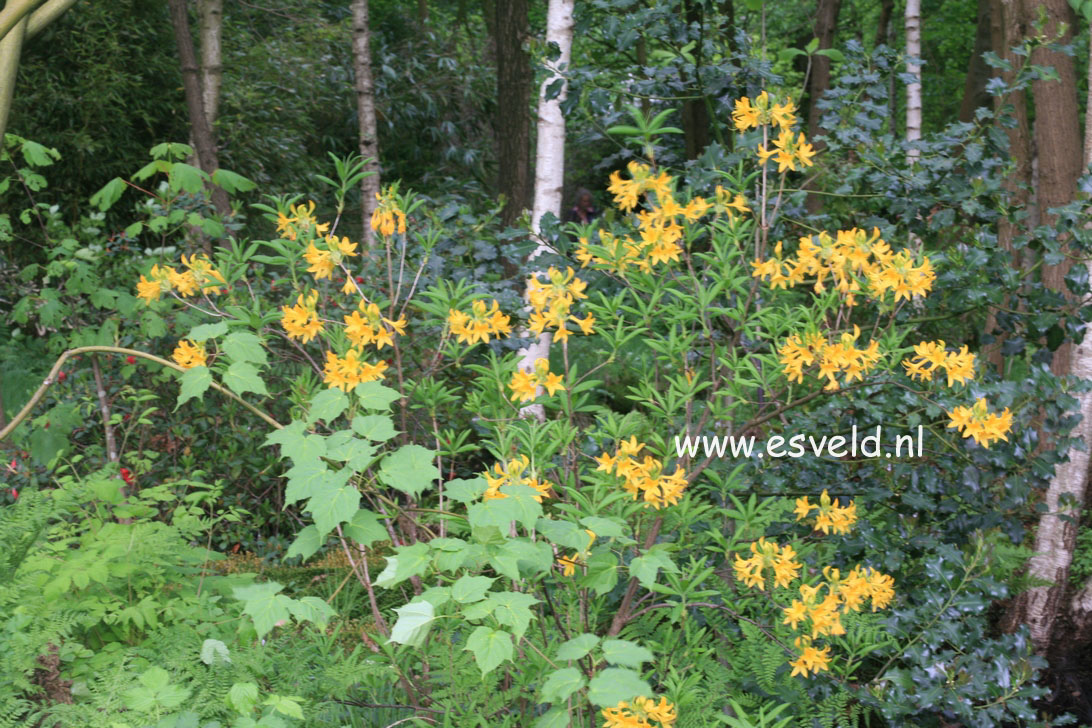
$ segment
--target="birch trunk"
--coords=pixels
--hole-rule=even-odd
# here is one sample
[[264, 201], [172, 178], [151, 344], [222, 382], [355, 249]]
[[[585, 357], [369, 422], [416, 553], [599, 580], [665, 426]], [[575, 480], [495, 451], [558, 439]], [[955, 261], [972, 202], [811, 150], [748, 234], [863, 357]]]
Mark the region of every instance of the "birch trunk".
[[[908, 59], [907, 66], [907, 72], [916, 79], [907, 85], [906, 134], [906, 140], [911, 143], [920, 140], [922, 135], [922, 99], [921, 68], [917, 61], [921, 55], [921, 7], [920, 0], [907, 0], [905, 13], [906, 52]], [[920, 158], [920, 150], [911, 148], [907, 153], [908, 160], [911, 164]]]
[[365, 163], [364, 170], [370, 172], [361, 181], [362, 205], [362, 247], [368, 249], [374, 245], [374, 235], [370, 222], [377, 203], [377, 195], [380, 190], [380, 169], [378, 161], [379, 154], [373, 78], [371, 66], [369, 15], [368, 0], [352, 0], [352, 36], [358, 120], [359, 152]]
[[[561, 215], [565, 160], [565, 121], [561, 108], [567, 88], [561, 72], [570, 65], [573, 29], [573, 0], [549, 0], [547, 19], [547, 44], [556, 43], [561, 54], [556, 62], [546, 64], [549, 72], [540, 89], [538, 109], [536, 155], [532, 218], [532, 228], [539, 241], [529, 257], [529, 261], [550, 250], [540, 235], [542, 217], [549, 212], [559, 219]], [[550, 333], [545, 333], [519, 351], [519, 369], [533, 373], [536, 359], [549, 357], [551, 341]], [[563, 83], [560, 93], [554, 99], [547, 99], [547, 89], [560, 77]], [[540, 404], [524, 408], [523, 413], [533, 415], [540, 421], [544, 419], [544, 411]]]
[[208, 126], [213, 127], [218, 117], [218, 107], [220, 102], [222, 73], [222, 57], [221, 44], [223, 11], [222, 0], [199, 0], [198, 5], [201, 56], [200, 69], [202, 99]]
[[[26, 7], [7, 33], [0, 40], [0, 148], [3, 148], [3, 140], [12, 103], [20, 56], [28, 22], [30, 7]], [[14, 10], [19, 3], [9, 1], [4, 7], [4, 13]]]

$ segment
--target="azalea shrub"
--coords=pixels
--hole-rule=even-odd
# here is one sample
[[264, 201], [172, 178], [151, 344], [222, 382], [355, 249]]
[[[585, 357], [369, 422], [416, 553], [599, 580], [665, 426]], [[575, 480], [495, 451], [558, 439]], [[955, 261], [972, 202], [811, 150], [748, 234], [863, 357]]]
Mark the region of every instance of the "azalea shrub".
[[[681, 174], [656, 165], [654, 142], [608, 182], [616, 210], [596, 224], [561, 229], [548, 219], [536, 241], [550, 250], [524, 263], [514, 292], [473, 278], [434, 276], [442, 231], [421, 198], [388, 186], [370, 223], [379, 243], [368, 249], [345, 234], [343, 220], [295, 197], [257, 206], [277, 232], [272, 239], [156, 261], [135, 280], [135, 295], [150, 312], [190, 324], [159, 353], [118, 347], [128, 357], [171, 357], [183, 408], [226, 396], [245, 404], [266, 430], [252, 445], [273, 448], [283, 465], [283, 502], [302, 519], [285, 557], [306, 560], [331, 550], [346, 554], [367, 621], [360, 638], [383, 664], [409, 722], [462, 726], [560, 726], [843, 725], [906, 719], [930, 726], [956, 716], [967, 725], [1034, 724], [1036, 662], [1021, 634], [1003, 634], [988, 623], [987, 604], [1008, 595], [1019, 552], [989, 512], [1012, 504], [996, 479], [1029, 455], [1017, 427], [1037, 415], [1035, 401], [1007, 386], [962, 342], [947, 343], [929, 315], [939, 286], [963, 265], [893, 225], [816, 230], [786, 213], [785, 190], [816, 156], [788, 97], [764, 92], [735, 104], [736, 162]], [[300, 610], [277, 588], [236, 591], [259, 639], [280, 633]], [[912, 434], [910, 448], [882, 439], [873, 451], [835, 452], [834, 440], [881, 426]], [[975, 672], [999, 653], [1004, 680], [981, 679]], [[968, 487], [952, 511], [932, 509], [936, 497]], [[774, 442], [799, 443], [800, 455], [778, 457]], [[725, 446], [727, 436], [758, 443], [745, 451]], [[525, 357], [531, 342], [547, 345], [548, 356]], [[976, 652], [962, 650], [959, 635], [976, 634]]]

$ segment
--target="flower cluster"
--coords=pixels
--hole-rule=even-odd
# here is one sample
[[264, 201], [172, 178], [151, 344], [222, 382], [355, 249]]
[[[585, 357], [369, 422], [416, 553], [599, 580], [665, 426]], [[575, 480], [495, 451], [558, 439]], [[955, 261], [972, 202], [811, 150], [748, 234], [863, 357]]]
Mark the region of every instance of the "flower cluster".
[[380, 192], [376, 192], [377, 205], [370, 219], [370, 225], [373, 230], [385, 236], [389, 236], [395, 233], [406, 234], [406, 215], [402, 208], [396, 193], [396, 187], [391, 186]]
[[506, 336], [511, 332], [510, 318], [501, 312], [498, 303], [494, 298], [490, 309], [482, 299], [473, 302], [470, 314], [450, 308], [448, 319], [452, 332], [460, 343], [467, 343], [472, 345], [478, 342], [487, 343], [491, 337], [498, 338]]
[[962, 433], [964, 438], [971, 437], [982, 446], [988, 448], [993, 440], [1008, 440], [1007, 435], [1012, 426], [1012, 414], [1007, 407], [1000, 414], [990, 413], [985, 398], [979, 398], [972, 407], [958, 406], [949, 413], [950, 421], [947, 428], [956, 428]]
[[354, 347], [359, 349], [369, 345], [374, 344], [377, 350], [381, 350], [386, 345], [393, 345], [393, 334], [405, 335], [406, 320], [404, 316], [395, 321], [382, 316], [378, 305], [374, 303], [368, 303], [362, 300], [359, 304], [358, 309], [349, 315], [343, 317], [345, 328], [345, 334]]
[[163, 295], [173, 291], [183, 297], [189, 297], [199, 292], [207, 294], [217, 294], [221, 292], [221, 285], [226, 283], [223, 275], [213, 266], [206, 254], [198, 254], [191, 257], [182, 256], [181, 261], [185, 270], [180, 271], [170, 266], [153, 265], [147, 277], [142, 275], [137, 285], [137, 296], [149, 305]]
[[601, 713], [606, 721], [603, 728], [669, 728], [673, 728], [677, 717], [674, 705], [661, 696], [659, 703], [655, 699], [642, 696], [635, 699], [631, 703], [624, 701], [620, 702], [613, 708], [604, 708]]
[[843, 373], [847, 384], [855, 380], [863, 380], [863, 375], [872, 369], [882, 358], [877, 340], [872, 340], [867, 348], [861, 349], [855, 346], [860, 333], [859, 327], [855, 326], [852, 333], [844, 332], [837, 343], [829, 343], [825, 337], [818, 333], [806, 333], [802, 336], [793, 334], [778, 351], [783, 370], [791, 382], [802, 382], [805, 368], [818, 362], [817, 376], [828, 380], [823, 390], [834, 391], [839, 389], [838, 375]]
[[623, 488], [636, 499], [642, 496], [646, 506], [657, 509], [678, 503], [688, 483], [685, 472], [680, 466], [670, 475], [666, 474], [663, 462], [646, 454], [641, 461], [636, 458], [646, 444], [637, 442], [636, 438], [631, 436], [630, 441], [622, 441], [613, 456], [604, 453], [595, 459], [598, 464], [597, 470], [615, 474], [624, 479]]
[[848, 534], [857, 520], [855, 501], [851, 501], [847, 506], [841, 506], [830, 498], [828, 491], [824, 489], [817, 504], [810, 503], [807, 496], [796, 499], [794, 511], [796, 515], [796, 520], [800, 521], [810, 517], [813, 510], [816, 511], [814, 518], [814, 528], [825, 533]]
[[499, 499], [508, 498], [507, 494], [501, 492], [500, 489], [505, 486], [522, 485], [534, 489], [537, 493], [533, 498], [541, 503], [543, 497], [549, 497], [552, 486], [549, 482], [537, 479], [533, 471], [529, 472], [531, 465], [529, 458], [525, 455], [521, 455], [510, 460], [506, 463], [495, 463], [492, 470], [487, 470], [482, 474], [488, 486], [483, 495], [483, 500]]
[[308, 239], [323, 235], [330, 229], [330, 223], [319, 223], [315, 216], [315, 204], [313, 200], [305, 204], [301, 203], [290, 206], [288, 215], [278, 213], [276, 225], [278, 234], [284, 239], [292, 241], [299, 239]]
[[562, 556], [557, 559], [558, 563], [561, 567], [563, 576], [568, 577], [573, 576], [577, 567], [584, 564], [588, 556], [588, 552], [598, 536], [591, 529], [584, 529], [589, 537], [588, 544], [582, 552], [575, 552], [569, 556]]
[[757, 151], [758, 157], [762, 165], [766, 164], [771, 157], [775, 157], [779, 173], [790, 170], [797, 171], [797, 163], [802, 168], [813, 166], [812, 158], [816, 153], [811, 144], [807, 143], [803, 133], [797, 134], [795, 138], [791, 131], [785, 130], [772, 142], [772, 147], [768, 148], [764, 145], [759, 145]]
[[296, 305], [290, 306], [282, 306], [282, 325], [289, 337], [299, 339], [305, 343], [310, 341], [323, 330], [323, 323], [317, 314], [316, 307], [318, 296], [318, 291], [311, 291], [305, 294], [301, 293], [298, 297]]
[[172, 354], [172, 359], [184, 369], [189, 369], [198, 366], [205, 366], [207, 361], [207, 354], [204, 344], [199, 342], [193, 342], [184, 339], [179, 341], [175, 349]]
[[761, 538], [756, 542], [751, 542], [751, 556], [745, 559], [736, 554], [733, 566], [736, 579], [743, 582], [747, 587], [764, 588], [766, 578], [764, 572], [767, 568], [772, 570], [775, 585], [786, 589], [798, 575], [802, 567], [795, 559], [797, 555], [789, 544], [781, 548], [775, 543]]
[[795, 106], [791, 100], [781, 104], [773, 103], [767, 92], [763, 91], [752, 102], [750, 98], [743, 97], [736, 101], [732, 114], [733, 121], [738, 131], [745, 131], [749, 129], [767, 125], [777, 126], [782, 132], [788, 131], [796, 124]]
[[509, 385], [512, 391], [511, 399], [524, 402], [533, 400], [536, 396], [538, 387], [544, 387], [550, 396], [554, 395], [557, 390], [565, 390], [562, 375], [549, 373], [549, 360], [544, 358], [538, 358], [535, 362], [534, 370], [529, 372], [519, 369], [515, 372]]
[[[335, 235], [328, 235], [322, 241], [322, 247], [317, 247], [313, 241], [309, 243], [304, 255], [305, 261], [309, 264], [308, 271], [314, 275], [319, 280], [332, 277], [333, 271], [342, 263], [345, 258], [357, 256], [357, 244], [352, 242], [346, 237], [339, 238]], [[350, 293], [354, 291], [355, 287], [352, 279], [347, 276], [343, 292]]]
[[[586, 336], [594, 333], [595, 318], [590, 314], [583, 318], [572, 315], [571, 310], [576, 300], [587, 297], [583, 292], [587, 284], [576, 276], [570, 267], [564, 274], [552, 267], [545, 274], [538, 272], [527, 281], [527, 297], [532, 309], [528, 328], [539, 336], [552, 328], [555, 341], [564, 342], [570, 333], [567, 327], [568, 320], [574, 322]], [[545, 275], [549, 281], [543, 282], [538, 279], [538, 275]]]
[[610, 176], [610, 183], [607, 190], [614, 195], [614, 204], [623, 212], [630, 212], [638, 205], [640, 196], [652, 191], [661, 200], [671, 195], [672, 177], [665, 172], [654, 174], [649, 166], [635, 161], [630, 161], [627, 167], [630, 176], [628, 180], [622, 178], [622, 173], [616, 170]]
[[894, 581], [889, 575], [856, 566], [843, 578], [839, 570], [828, 566], [822, 570], [826, 581], [816, 585], [800, 584], [799, 589], [801, 599], [794, 599], [790, 605], [783, 608], [784, 623], [794, 630], [802, 630], [806, 632], [795, 639], [795, 646], [802, 651], [800, 656], [789, 664], [793, 667], [791, 676], [815, 674], [827, 668], [831, 657], [829, 646], [819, 648], [813, 643], [816, 638], [845, 635], [846, 631], [841, 620], [843, 613], [861, 611], [865, 598], [870, 601], [873, 612], [888, 606], [894, 598]]
[[349, 348], [343, 357], [336, 356], [332, 351], [327, 351], [324, 369], [324, 382], [330, 386], [347, 391], [362, 383], [376, 381], [382, 379], [388, 366], [386, 362], [381, 360], [374, 364], [361, 360], [361, 353], [355, 349]]
[[959, 352], [946, 352], [943, 339], [933, 342], [922, 341], [914, 347], [914, 356], [903, 361], [903, 365], [912, 379], [919, 379], [923, 381], [931, 381], [935, 372], [942, 367], [945, 371], [947, 376], [947, 386], [952, 387], [955, 382], [964, 383], [974, 377], [974, 354], [968, 351], [968, 347], [964, 345]]
[[875, 300], [882, 300], [888, 291], [894, 291], [894, 302], [916, 295], [926, 296], [936, 279], [928, 257], [917, 265], [908, 251], [893, 252], [875, 227], [870, 235], [861, 229], [839, 230], [833, 238], [826, 232], [800, 238], [796, 256], [783, 257], [783, 242], [776, 243], [774, 258], [752, 261], [753, 277], [769, 280], [772, 288], [794, 287], [799, 284], [810, 283], [815, 293], [820, 294], [826, 292], [828, 280], [845, 299], [846, 306], [854, 306], [858, 295], [865, 293]]

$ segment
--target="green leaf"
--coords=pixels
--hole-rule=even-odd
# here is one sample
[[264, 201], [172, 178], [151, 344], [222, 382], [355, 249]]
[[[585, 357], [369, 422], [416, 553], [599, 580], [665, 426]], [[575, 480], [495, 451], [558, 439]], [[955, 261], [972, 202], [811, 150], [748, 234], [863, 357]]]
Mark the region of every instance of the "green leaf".
[[581, 580], [582, 586], [593, 588], [600, 597], [610, 591], [618, 583], [618, 564], [617, 557], [608, 549], [594, 551], [587, 560], [587, 570], [585, 575]]
[[589, 516], [581, 519], [580, 522], [584, 527], [592, 531], [600, 538], [620, 538], [625, 536], [625, 533], [623, 524], [615, 520], [599, 517]]
[[359, 509], [360, 493], [354, 486], [343, 486], [331, 492], [325, 492], [312, 496], [304, 510], [312, 514], [320, 535], [324, 536], [334, 529], [339, 524], [351, 520]]
[[644, 588], [649, 589], [655, 584], [658, 571], [662, 569], [670, 573], [678, 573], [678, 568], [671, 559], [663, 544], [658, 544], [647, 551], [641, 556], [634, 558], [629, 565], [630, 574], [637, 579]]
[[496, 603], [493, 614], [499, 623], [512, 627], [517, 640], [522, 637], [534, 616], [530, 607], [538, 603], [538, 599], [529, 594], [518, 592], [492, 592], [489, 597]]
[[840, 50], [833, 48], [828, 48], [822, 50], [816, 51], [815, 55], [825, 56], [831, 59], [832, 61], [842, 63], [845, 59], [844, 55]]
[[184, 191], [190, 194], [197, 194], [203, 189], [204, 183], [208, 179], [208, 175], [203, 171], [183, 162], [176, 162], [171, 165], [168, 175], [169, 187], [172, 192], [176, 194], [180, 191]]
[[608, 639], [603, 641], [602, 646], [603, 656], [609, 664], [633, 668], [639, 670], [643, 662], [650, 662], [654, 660], [654, 654], [648, 649], [628, 640]]
[[384, 588], [390, 588], [411, 577], [423, 574], [427, 569], [431, 561], [428, 543], [418, 543], [407, 546], [396, 547], [394, 556], [387, 557], [387, 566], [374, 581], [375, 585]]
[[222, 336], [228, 331], [228, 326], [224, 321], [211, 324], [204, 324], [193, 327], [186, 338], [196, 342], [204, 342], [211, 338]]
[[244, 613], [251, 616], [258, 636], [262, 637], [270, 631], [277, 623], [288, 620], [290, 616], [288, 605], [292, 601], [289, 597], [278, 593], [284, 588], [277, 582], [266, 582], [242, 587], [236, 587], [233, 591], [235, 598], [245, 603]]
[[192, 398], [200, 398], [212, 383], [212, 377], [208, 368], [204, 366], [198, 366], [188, 369], [179, 375], [179, 380], [181, 385], [178, 400], [176, 404], [175, 411], [185, 402]]
[[560, 645], [557, 652], [557, 660], [578, 660], [584, 658], [599, 642], [600, 638], [594, 634], [584, 633], [573, 638]]
[[628, 702], [639, 696], [652, 696], [652, 690], [648, 683], [635, 671], [627, 668], [610, 667], [602, 670], [589, 682], [588, 699], [592, 704], [601, 707], [613, 707], [624, 700]]
[[229, 651], [225, 643], [219, 640], [213, 639], [205, 639], [202, 645], [200, 654], [200, 658], [205, 665], [212, 665], [219, 662], [231, 663]]
[[534, 723], [533, 728], [569, 728], [570, 722], [567, 708], [558, 707], [550, 710], [538, 718]]
[[295, 556], [302, 556], [303, 560], [305, 561], [317, 552], [323, 544], [324, 540], [320, 535], [318, 528], [314, 524], [304, 527], [300, 531], [286, 553], [285, 558], [291, 558]]
[[124, 180], [118, 176], [111, 180], [98, 191], [91, 196], [90, 203], [103, 212], [107, 211], [114, 205], [124, 192], [126, 188], [126, 184]]
[[463, 575], [451, 586], [451, 596], [457, 602], [466, 604], [482, 600], [495, 580], [488, 577]]
[[221, 347], [225, 354], [234, 361], [247, 362], [258, 364], [267, 364], [267, 356], [260, 338], [255, 333], [239, 331], [232, 333], [225, 338]]
[[223, 377], [223, 383], [236, 393], [241, 395], [248, 391], [260, 395], [268, 395], [264, 382], [259, 375], [258, 369], [252, 364], [242, 361], [235, 361], [228, 368]]
[[239, 192], [244, 192], [249, 191], [255, 188], [256, 184], [243, 176], [225, 169], [221, 168], [214, 171], [211, 176], [212, 182], [225, 190], [229, 195], [233, 195]]
[[423, 643], [431, 623], [435, 618], [434, 606], [429, 602], [422, 600], [412, 602], [396, 609], [398, 618], [391, 631], [389, 643], [400, 643], [419, 648]]
[[348, 397], [342, 390], [335, 388], [329, 388], [319, 392], [311, 400], [308, 411], [307, 424], [312, 425], [321, 419], [328, 423], [340, 416], [349, 405]]
[[287, 608], [297, 622], [309, 621], [322, 629], [335, 614], [334, 609], [323, 599], [313, 596], [305, 596], [298, 600], [290, 599]]
[[470, 636], [464, 649], [472, 652], [483, 676], [488, 673], [507, 660], [511, 660], [514, 652], [514, 647], [511, 634], [504, 630], [495, 630], [485, 626], [479, 626]]
[[489, 547], [489, 563], [500, 574], [517, 581], [525, 576], [532, 576], [549, 570], [553, 562], [553, 551], [549, 544], [543, 541], [532, 542], [526, 539], [507, 539], [503, 545]]
[[254, 709], [258, 701], [259, 690], [257, 684], [250, 682], [234, 683], [228, 693], [225, 700], [229, 706], [238, 713], [245, 716], [250, 714]]
[[380, 469], [379, 477], [382, 482], [391, 487], [417, 498], [423, 491], [431, 486], [433, 481], [441, 476], [434, 462], [434, 452], [415, 444], [403, 446], [383, 459]]
[[534, 528], [552, 543], [557, 546], [578, 551], [585, 551], [588, 547], [589, 537], [585, 530], [577, 525], [568, 521], [539, 518]]
[[27, 164], [38, 167], [51, 165], [54, 160], [60, 159], [60, 155], [57, 150], [29, 140], [23, 140], [21, 147], [21, 152]]
[[457, 479], [448, 481], [444, 485], [444, 493], [447, 498], [462, 503], [468, 503], [477, 500], [484, 493], [488, 486], [487, 482], [482, 478], [478, 477], [473, 479]]
[[567, 700], [571, 695], [584, 687], [586, 681], [580, 671], [574, 667], [566, 667], [551, 672], [547, 677], [541, 689], [541, 697], [544, 702], [556, 703]]
[[302, 421], [297, 420], [284, 427], [269, 434], [264, 441], [263, 446], [274, 445], [280, 445], [282, 457], [290, 457], [294, 462], [298, 463], [317, 459], [326, 454], [325, 438], [319, 436], [305, 434], [306, 424]]
[[364, 416], [358, 415], [353, 418], [351, 426], [356, 433], [365, 438], [374, 442], [385, 442], [397, 434], [390, 415], [370, 415]]
[[367, 409], [376, 410], [389, 410], [391, 402], [400, 398], [400, 394], [394, 390], [375, 382], [367, 382], [357, 385], [354, 391], [362, 406]]
[[[494, 526], [507, 534], [511, 521], [518, 521], [528, 530], [532, 529], [542, 513], [542, 506], [533, 498], [538, 492], [527, 486], [502, 486], [500, 491], [506, 498], [496, 498], [472, 504], [467, 509], [469, 522], [472, 527], [481, 527]], [[585, 543], [587, 538], [585, 533]]]
[[378, 541], [388, 540], [389, 536], [381, 521], [380, 516], [366, 509], [358, 509], [349, 523], [343, 527], [344, 535], [360, 545], [367, 547]]

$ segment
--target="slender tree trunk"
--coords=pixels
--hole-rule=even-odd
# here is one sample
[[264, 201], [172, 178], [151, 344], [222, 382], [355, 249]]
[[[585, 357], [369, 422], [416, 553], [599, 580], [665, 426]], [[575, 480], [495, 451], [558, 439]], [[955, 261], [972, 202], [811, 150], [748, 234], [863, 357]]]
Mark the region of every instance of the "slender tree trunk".
[[[542, 216], [551, 212], [557, 219], [561, 217], [565, 162], [565, 120], [561, 108], [567, 89], [567, 84], [563, 86], [559, 95], [552, 99], [547, 99], [547, 90], [570, 66], [573, 34], [573, 0], [548, 0], [546, 44], [556, 43], [561, 53], [556, 62], [548, 65], [549, 72], [540, 89], [538, 108], [534, 193], [532, 216], [533, 231], [540, 236]], [[552, 337], [547, 331], [520, 350], [519, 369], [533, 373], [537, 358], [549, 358]], [[523, 413], [532, 415], [544, 421], [544, 412], [540, 404], [524, 408]], [[541, 237], [529, 260], [551, 250]], [[530, 337], [534, 334], [528, 331], [523, 334]]]
[[533, 77], [529, 54], [523, 45], [529, 36], [528, 0], [496, 0], [493, 4], [495, 11], [494, 26], [497, 67], [497, 95], [496, 128], [499, 172], [498, 187], [507, 200], [502, 215], [502, 223], [512, 226], [524, 210], [530, 206], [532, 195], [532, 181], [530, 169], [530, 96]]
[[[822, 115], [818, 102], [829, 88], [831, 81], [831, 59], [822, 55], [814, 55], [811, 59], [811, 72], [808, 91], [809, 102], [808, 119], [808, 132], [809, 142], [821, 133], [820, 120]], [[814, 30], [819, 50], [832, 48], [840, 12], [841, 0], [818, 0]]]
[[[921, 66], [915, 61], [907, 61], [907, 72], [915, 79], [907, 85], [906, 128], [906, 140], [911, 143], [920, 140], [922, 135], [922, 99]], [[921, 17], [920, 0], [907, 0], [905, 12], [906, 56], [912, 59], [918, 59], [921, 55]], [[911, 164], [920, 158], [920, 149], [909, 149], [907, 154], [908, 160]]]
[[[1002, 184], [1010, 208], [1020, 210], [1025, 208], [1029, 201], [1029, 190], [1032, 180], [1032, 153], [1026, 94], [1021, 89], [995, 100], [995, 113], [1011, 116], [1015, 124], [1003, 127], [1008, 139], [1007, 155], [1011, 165], [1011, 171], [1004, 176]], [[991, 47], [1000, 58], [1008, 62], [1013, 70], [999, 72], [1006, 84], [1011, 84], [1023, 59], [1011, 52], [1012, 47], [1020, 45], [1026, 35], [1019, 0], [991, 0], [990, 17]], [[998, 246], [1013, 254], [1012, 266], [1021, 268], [1021, 254], [1014, 249], [1013, 241], [1020, 232], [1020, 227], [1006, 216], [998, 220]], [[1000, 349], [1005, 338], [1003, 334], [983, 349], [982, 356], [1000, 373], [1003, 369], [1004, 360]], [[992, 309], [987, 312], [985, 332], [992, 336], [996, 325], [996, 312]]]
[[428, 26], [429, 16], [429, 8], [427, 0], [417, 0], [417, 10], [418, 22], [421, 28]]
[[880, 14], [878, 22], [873, 46], [877, 47], [882, 44], [889, 45], [890, 26], [892, 17], [894, 10], [894, 0], [881, 0]]
[[352, 30], [355, 84], [357, 99], [359, 153], [366, 161], [365, 170], [373, 173], [365, 176], [361, 181], [362, 205], [362, 240], [364, 248], [370, 248], [374, 243], [374, 234], [370, 224], [371, 218], [376, 206], [381, 183], [379, 161], [379, 154], [373, 78], [371, 67], [369, 12], [368, 0], [352, 0]]
[[[696, 62], [693, 71], [693, 79], [688, 78], [689, 74], [680, 68], [680, 79], [684, 85], [691, 86], [682, 104], [681, 117], [687, 159], [697, 159], [710, 143], [710, 118], [708, 110], [708, 100], [703, 91], [700, 75], [703, 61], [702, 56], [702, 45], [700, 39], [694, 49], [693, 54]], [[704, 11], [701, 5], [691, 0], [684, 0], [683, 4], [685, 19], [688, 26], [697, 25], [704, 28]]]
[[[0, 149], [3, 149], [3, 140], [12, 104], [20, 57], [28, 23], [30, 9], [28, 6], [14, 23], [9, 31], [0, 40]], [[9, 0], [2, 12], [6, 13], [19, 3]]]
[[221, 0], [199, 0], [198, 5], [201, 58], [200, 68], [202, 99], [208, 126], [214, 129], [217, 118], [221, 92], [222, 68], [222, 54], [221, 45], [223, 10]]
[[26, 40], [32, 39], [74, 5], [76, 0], [47, 0], [30, 15], [26, 33]]
[[[168, 0], [169, 10], [180, 59], [184, 91], [191, 130], [191, 134], [199, 166], [205, 173], [210, 174], [219, 168], [217, 147], [214, 134], [205, 111], [198, 66], [190, 30], [186, 0]], [[210, 183], [208, 187], [214, 205], [220, 215], [227, 216], [230, 212], [230, 204], [224, 189]]]
[[[1033, 555], [1028, 565], [1028, 576], [1051, 584], [1034, 587], [1019, 595], [1012, 609], [1013, 621], [1027, 623], [1035, 649], [1043, 655], [1050, 649], [1058, 616], [1062, 610], [1077, 533], [1076, 523], [1086, 494], [1089, 463], [1089, 448], [1092, 444], [1092, 395], [1082, 393], [1077, 395], [1082, 418], [1072, 434], [1085, 442], [1086, 449], [1070, 448], [1067, 462], [1058, 465], [1044, 498], [1046, 511], [1039, 519]], [[1046, 210], [1069, 202], [1074, 194], [1083, 159], [1073, 152], [1081, 147], [1074, 65], [1070, 57], [1047, 48], [1039, 48], [1032, 54], [1031, 63], [1055, 66], [1059, 82], [1033, 81], [1036, 110], [1034, 134], [1039, 156], [1039, 179], [1037, 192], [1045, 223], [1049, 221]], [[1032, 23], [1044, 6], [1048, 21], [1044, 31], [1052, 39], [1063, 22], [1068, 25], [1062, 44], [1070, 40], [1075, 19], [1066, 0], [1029, 0], [1024, 8], [1024, 23]], [[1086, 337], [1080, 346], [1055, 352], [1053, 371], [1081, 378], [1092, 378], [1092, 337]], [[1070, 265], [1044, 266], [1043, 282], [1056, 289], [1064, 288], [1064, 277]]]
[[972, 122], [978, 108], [990, 105], [991, 98], [986, 89], [987, 82], [993, 72], [982, 56], [992, 49], [991, 16], [991, 0], [978, 0], [977, 21], [975, 41], [966, 76], [963, 96], [958, 118], [962, 122]]
[[[22, 21], [26, 20], [29, 16], [41, 2], [41, 0], [7, 0], [0, 12], [0, 39], [5, 38], [11, 30], [19, 26]], [[25, 35], [25, 25], [22, 31]]]
[[[1054, 67], [1058, 81], [1036, 80], [1032, 83], [1036, 113], [1033, 133], [1039, 162], [1039, 181], [1036, 189], [1042, 224], [1052, 224], [1055, 218], [1048, 210], [1070, 203], [1076, 191], [1076, 183], [1082, 169], [1082, 161], [1076, 150], [1082, 148], [1081, 143], [1075, 66], [1072, 57], [1048, 47], [1037, 47], [1032, 54], [1031, 62], [1037, 65]], [[1025, 0], [1025, 22], [1030, 27], [1044, 8], [1047, 21], [1043, 31], [1052, 41], [1065, 23], [1065, 32], [1057, 41], [1063, 45], [1071, 42], [1076, 18], [1067, 0]], [[1065, 291], [1064, 279], [1073, 263], [1067, 258], [1058, 265], [1043, 265], [1042, 279], [1044, 284], [1054, 290]], [[1055, 353], [1052, 370], [1061, 375], [1070, 371], [1072, 347], [1066, 342]]]

